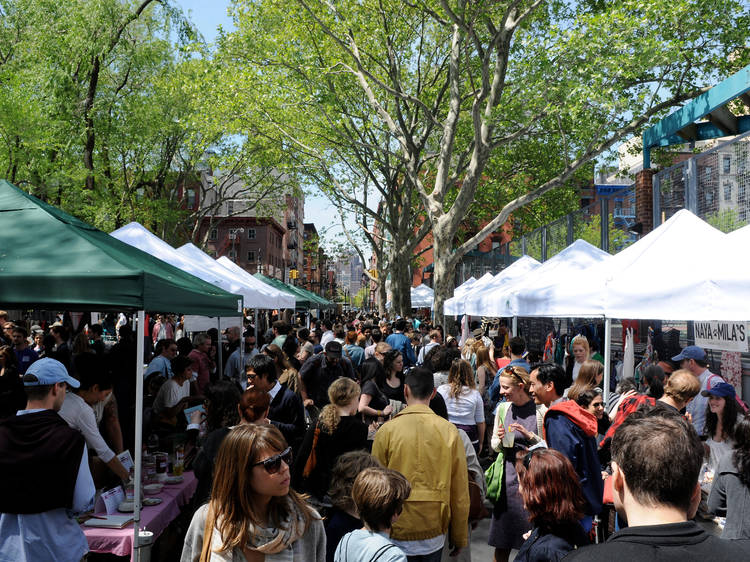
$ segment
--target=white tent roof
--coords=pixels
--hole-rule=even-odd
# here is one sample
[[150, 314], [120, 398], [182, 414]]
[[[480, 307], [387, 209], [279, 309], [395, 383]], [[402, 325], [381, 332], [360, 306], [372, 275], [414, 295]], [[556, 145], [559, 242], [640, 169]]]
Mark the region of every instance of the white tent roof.
[[434, 300], [434, 290], [424, 284], [420, 284], [419, 286], [411, 288], [411, 304], [412, 308], [422, 308], [427, 307], [432, 308]]
[[489, 285], [494, 280], [495, 276], [488, 272], [474, 282], [468, 290], [444, 302], [444, 314], [460, 315], [465, 314], [465, 302], [468, 297], [475, 294], [483, 288]]
[[606, 287], [606, 316], [613, 318], [657, 318], [671, 320], [750, 320], [750, 270], [742, 258], [748, 253], [746, 244], [735, 249], [741, 253], [723, 254], [734, 240], [742, 240], [743, 232], [728, 237], [687, 210], [681, 210], [662, 225], [613, 257]]
[[454, 296], [444, 301], [444, 314], [456, 315], [463, 314], [463, 301], [465, 296], [476, 286], [479, 281], [483, 280], [486, 285], [488, 275], [491, 280], [494, 277], [489, 273], [486, 274], [478, 280], [472, 276], [466, 281], [454, 290]]
[[561, 254], [552, 258], [522, 283], [514, 286], [509, 305], [515, 315], [526, 317], [603, 317], [605, 312], [605, 284], [609, 264], [614, 257], [580, 239], [564, 251], [566, 257], [552, 266], [546, 265]]
[[187, 259], [171, 246], [153, 234], [137, 222], [132, 222], [114, 231], [110, 235], [123, 242], [139, 249], [157, 258], [199, 278], [232, 293], [243, 296], [244, 306], [254, 306], [247, 304], [259, 297], [259, 293], [240, 283], [234, 282], [204, 268]]
[[478, 306], [475, 314], [489, 316], [517, 316], [516, 294], [534, 284], [543, 285], [547, 283], [561, 283], [570, 275], [589, 267], [610, 257], [610, 255], [589, 243], [579, 239], [563, 250], [527, 274], [519, 277], [513, 283], [506, 283], [504, 287], [497, 287], [486, 290], [480, 306]]
[[244, 305], [248, 307], [272, 309], [277, 308], [295, 308], [294, 296], [280, 291], [260, 281], [229, 260], [225, 260], [234, 267], [229, 267], [226, 263], [217, 261], [191, 243], [187, 243], [177, 249], [178, 253], [217, 274], [234, 280], [253, 289], [263, 295], [263, 299], [256, 304]]
[[512, 284], [524, 279], [533, 271], [542, 264], [530, 256], [523, 256], [496, 275], [490, 283], [476, 291], [472, 290], [464, 297], [464, 309], [466, 314], [474, 316], [480, 316], [485, 315], [494, 316], [481, 311], [488, 309], [493, 295], [501, 291]]

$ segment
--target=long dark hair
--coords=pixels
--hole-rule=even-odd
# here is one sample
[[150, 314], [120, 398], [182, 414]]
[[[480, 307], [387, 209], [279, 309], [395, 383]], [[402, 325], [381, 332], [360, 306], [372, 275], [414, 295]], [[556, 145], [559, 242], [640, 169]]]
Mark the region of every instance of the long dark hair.
[[382, 390], [385, 386], [386, 372], [382, 364], [374, 359], [372, 360], [367, 360], [362, 363], [360, 367], [361, 377], [361, 385], [363, 388], [366, 381], [373, 380], [378, 388]]
[[733, 460], [738, 472], [738, 476], [740, 480], [746, 487], [750, 487], [750, 417], [745, 416], [734, 426], [734, 438], [735, 442], [733, 456]]
[[[391, 375], [390, 374], [391, 367], [398, 357], [402, 355], [400, 351], [396, 349], [389, 351], [384, 354], [383, 365], [387, 376]], [[397, 373], [398, 378], [403, 379], [403, 371]]]
[[[734, 439], [735, 428], [739, 412], [739, 408], [736, 399], [730, 396], [725, 398], [725, 404], [722, 415], [722, 426], [726, 436], [731, 439]], [[704, 431], [705, 435], [712, 438], [715, 434], [718, 422], [718, 416], [710, 411], [710, 405], [707, 404]]]
[[206, 425], [209, 432], [220, 428], [233, 426], [239, 424], [239, 416], [238, 407], [241, 396], [240, 391], [236, 384], [226, 381], [219, 381], [210, 385], [206, 393]]
[[649, 387], [648, 390], [647, 395], [655, 399], [658, 399], [662, 397], [664, 393], [664, 386], [665, 374], [662, 368], [658, 365], [652, 364], [647, 367], [643, 372], [644, 378]]

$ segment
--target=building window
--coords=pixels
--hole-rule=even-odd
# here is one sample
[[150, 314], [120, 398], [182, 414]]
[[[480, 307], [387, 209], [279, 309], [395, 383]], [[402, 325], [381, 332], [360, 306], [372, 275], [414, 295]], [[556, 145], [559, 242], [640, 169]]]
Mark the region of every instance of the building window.
[[731, 170], [731, 155], [724, 155], [722, 160], [723, 172], [725, 174], [729, 174]]
[[227, 204], [227, 215], [232, 215], [234, 212], [234, 202], [232, 201], [228, 201]]
[[256, 230], [251, 228], [249, 229], [248, 230], [248, 239], [253, 240], [257, 239], [256, 238]]
[[711, 205], [713, 204], [713, 193], [710, 189], [705, 191], [705, 200], [706, 204], [710, 206]]
[[218, 229], [215, 228], [211, 228], [209, 232], [209, 240], [217, 240], [218, 236]]
[[745, 202], [746, 198], [746, 188], [744, 184], [740, 184], [738, 187], [738, 192], [737, 194], [738, 198], [738, 202]]
[[730, 182], [724, 182], [723, 188], [724, 194], [723, 199], [724, 197], [724, 201], [728, 201], [731, 200], [731, 195], [732, 187]]
[[228, 253], [228, 257], [233, 261], [236, 262], [237, 254], [238, 253], [234, 250], [230, 250]]
[[196, 193], [195, 189], [187, 189], [186, 191], [187, 205], [188, 208], [195, 208], [196, 202]]
[[706, 182], [710, 182], [712, 178], [712, 167], [707, 165], [704, 169], [704, 177]]
[[256, 251], [248, 251], [247, 256], [247, 261], [253, 263], [256, 261], [255, 252]]

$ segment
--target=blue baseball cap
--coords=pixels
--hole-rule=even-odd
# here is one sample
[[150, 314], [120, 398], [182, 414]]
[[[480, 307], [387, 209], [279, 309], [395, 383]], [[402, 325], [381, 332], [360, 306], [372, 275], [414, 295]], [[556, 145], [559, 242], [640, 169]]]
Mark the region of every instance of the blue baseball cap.
[[702, 391], [701, 395], [705, 397], [712, 396], [717, 397], [730, 398], [734, 398], [736, 394], [734, 387], [730, 384], [725, 382], [721, 382], [709, 389]]
[[55, 384], [61, 382], [65, 382], [74, 388], [80, 388], [80, 382], [74, 378], [70, 377], [64, 365], [60, 362], [51, 358], [43, 358], [32, 363], [26, 371], [26, 375], [34, 375], [38, 381], [24, 381], [24, 386], [42, 386]]
[[672, 361], [678, 362], [686, 359], [701, 360], [705, 360], [706, 354], [704, 350], [698, 346], [692, 345], [684, 348], [681, 353], [673, 357], [672, 356]]

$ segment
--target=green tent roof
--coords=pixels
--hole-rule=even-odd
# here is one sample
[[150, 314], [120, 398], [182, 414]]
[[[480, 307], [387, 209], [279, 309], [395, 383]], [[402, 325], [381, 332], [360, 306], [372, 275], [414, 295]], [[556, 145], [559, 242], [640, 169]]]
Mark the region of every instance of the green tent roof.
[[236, 316], [241, 312], [242, 297], [228, 293], [116, 239], [101, 231], [26, 193], [4, 180], [0, 180], [0, 287], [0, 302], [3, 307], [41, 307], [70, 310], [159, 310], [213, 316]]
[[320, 309], [332, 308], [334, 305], [327, 300], [313, 293], [302, 288], [289, 285], [277, 279], [269, 277], [259, 273], [253, 274], [256, 278], [273, 287], [291, 294], [295, 296], [297, 308]]

